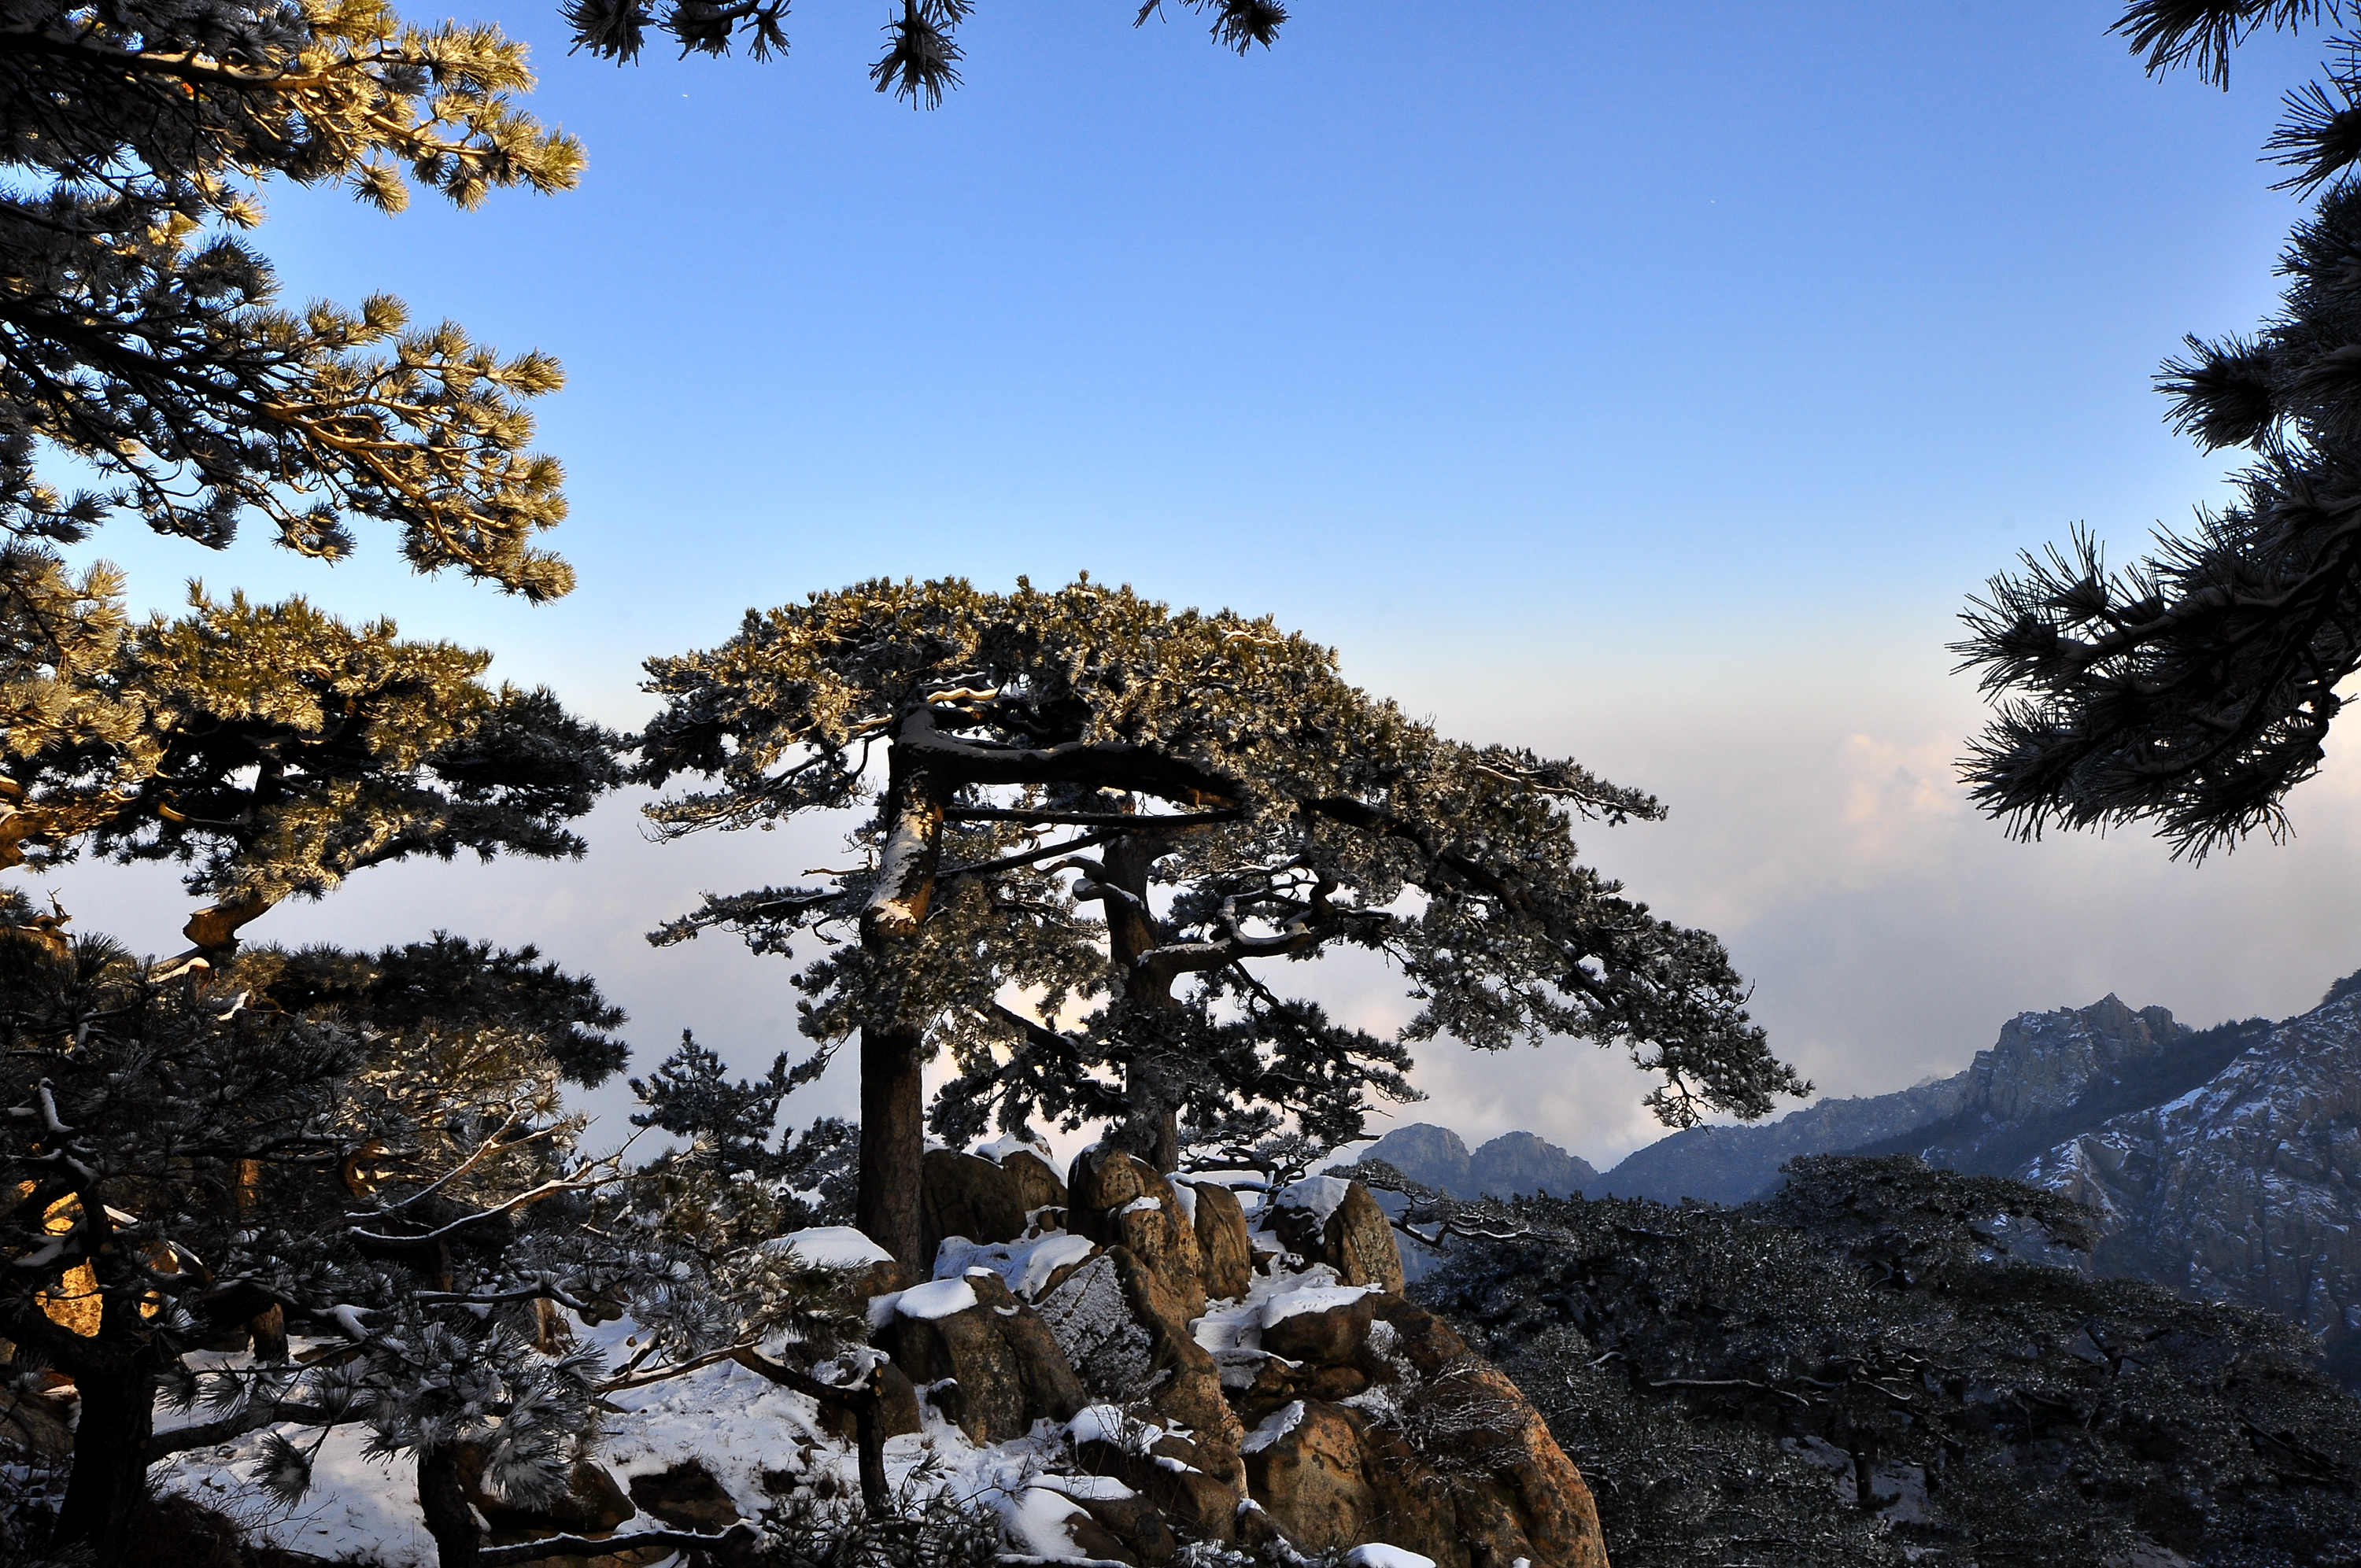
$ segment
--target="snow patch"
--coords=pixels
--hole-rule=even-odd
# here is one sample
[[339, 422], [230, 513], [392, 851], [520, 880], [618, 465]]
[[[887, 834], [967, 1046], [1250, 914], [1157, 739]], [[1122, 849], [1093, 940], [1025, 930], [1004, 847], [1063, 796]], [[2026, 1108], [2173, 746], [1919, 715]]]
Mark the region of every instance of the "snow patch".
[[1030, 1300], [1047, 1288], [1057, 1270], [1087, 1259], [1096, 1248], [1088, 1239], [1070, 1233], [1054, 1232], [1028, 1240], [984, 1245], [961, 1237], [946, 1237], [939, 1247], [933, 1271], [938, 1279], [960, 1277], [979, 1267], [1000, 1275], [1013, 1293]]
[[860, 1231], [851, 1226], [822, 1226], [796, 1231], [763, 1243], [761, 1250], [774, 1255], [792, 1251], [800, 1261], [815, 1268], [851, 1270], [891, 1260], [891, 1254]]
[[1114, 1477], [1089, 1475], [1044, 1475], [1039, 1482], [1039, 1486], [1077, 1500], [1100, 1501], [1127, 1501], [1138, 1496], [1134, 1490]]
[[1296, 1400], [1265, 1419], [1246, 1438], [1241, 1447], [1241, 1453], [1254, 1453], [1268, 1448], [1283, 1439], [1301, 1425], [1306, 1412], [1304, 1401]]
[[1194, 1184], [1185, 1181], [1174, 1181], [1171, 1186], [1177, 1202], [1190, 1226], [1193, 1228], [1197, 1223], [1198, 1192]]
[[1029, 1154], [1037, 1157], [1053, 1173], [1058, 1170], [1058, 1165], [1047, 1144], [1009, 1134], [991, 1143], [981, 1146], [972, 1152], [997, 1165], [1004, 1164], [1008, 1157], [1019, 1153]]
[[1260, 1327], [1267, 1328], [1288, 1318], [1309, 1313], [1323, 1312], [1348, 1306], [1377, 1291], [1375, 1286], [1330, 1286], [1301, 1288], [1273, 1297], [1263, 1303], [1259, 1316]]
[[1339, 1568], [1436, 1568], [1435, 1560], [1407, 1550], [1382, 1543], [1369, 1543], [1352, 1548], [1339, 1561]]
[[1030, 1485], [1015, 1492], [994, 1492], [988, 1500], [1002, 1520], [1003, 1529], [1012, 1546], [1021, 1552], [1046, 1558], [1071, 1558], [1076, 1552], [1069, 1525], [1071, 1520], [1089, 1518], [1086, 1511], [1070, 1498], [1047, 1487]]
[[927, 1321], [947, 1318], [976, 1307], [979, 1301], [973, 1289], [963, 1277], [934, 1280], [899, 1293], [895, 1299], [894, 1313], [901, 1317]]
[[1273, 1199], [1272, 1206], [1306, 1210], [1323, 1223], [1345, 1201], [1351, 1185], [1347, 1179], [1323, 1176], [1315, 1176], [1301, 1179], [1281, 1190]]

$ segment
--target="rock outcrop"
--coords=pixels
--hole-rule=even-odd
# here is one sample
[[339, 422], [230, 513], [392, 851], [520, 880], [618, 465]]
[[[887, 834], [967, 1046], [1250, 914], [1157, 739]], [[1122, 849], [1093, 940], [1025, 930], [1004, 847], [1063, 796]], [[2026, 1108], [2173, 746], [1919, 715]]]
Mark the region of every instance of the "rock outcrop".
[[[1305, 1552], [1382, 1543], [1426, 1556], [1444, 1568], [1605, 1568], [1590, 1494], [1528, 1401], [1433, 1314], [1404, 1299], [1390, 1225], [1359, 1182], [1315, 1177], [1278, 1192], [1252, 1224], [1235, 1194], [1220, 1187], [1173, 1182], [1123, 1152], [1093, 1147], [1072, 1162], [1066, 1187], [1068, 1234], [1045, 1231], [1037, 1213], [1026, 1237], [989, 1247], [944, 1245], [939, 1279], [895, 1299], [876, 1342], [973, 1440], [1005, 1442], [1047, 1420], [1066, 1422], [1071, 1451], [1090, 1483], [1044, 1475], [1007, 1511], [1013, 1530], [1117, 1562], [1161, 1563], [1186, 1541], [1279, 1537]], [[967, 1180], [967, 1168], [939, 1160], [947, 1179]]]
[[977, 1267], [958, 1277], [940, 1279], [899, 1294], [875, 1339], [916, 1387], [980, 1444], [1022, 1437], [1040, 1420], [1068, 1420], [1089, 1401], [1082, 1384], [1049, 1327], [1033, 1307], [1016, 1299], [999, 1274]]
[[2105, 1234], [2095, 1260], [2106, 1271], [2145, 1276], [2191, 1295], [2260, 1307], [2321, 1332], [2345, 1336], [2361, 1328], [2361, 996], [2346, 996], [2269, 1030], [2206, 1082], [2161, 1105], [2118, 1116], [2042, 1154], [2015, 1174], [2085, 1202], [2098, 1212]]
[[1027, 1226], [1027, 1190], [1016, 1172], [998, 1162], [948, 1149], [935, 1148], [925, 1152], [922, 1168], [921, 1216], [923, 1255], [932, 1258], [944, 1240], [953, 1236], [985, 1244], [1013, 1241], [1023, 1235]]
[[1294, 1183], [1274, 1195], [1262, 1227], [1280, 1240], [1292, 1254], [1332, 1268], [1343, 1284], [1374, 1285], [1397, 1293], [1403, 1288], [1402, 1267], [1389, 1220], [1375, 1199], [1360, 1182], [1317, 1175]]

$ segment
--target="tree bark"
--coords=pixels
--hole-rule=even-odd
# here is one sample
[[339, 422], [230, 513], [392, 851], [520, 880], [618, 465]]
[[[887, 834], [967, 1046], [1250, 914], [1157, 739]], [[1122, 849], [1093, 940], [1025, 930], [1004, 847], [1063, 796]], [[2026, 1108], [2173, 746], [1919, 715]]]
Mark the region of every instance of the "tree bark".
[[440, 1568], [477, 1568], [482, 1541], [474, 1509], [467, 1497], [461, 1476], [456, 1449], [445, 1443], [420, 1449], [417, 1464], [417, 1493], [426, 1528], [436, 1543]]
[[924, 1021], [906, 1017], [899, 986], [884, 980], [906, 961], [931, 905], [939, 863], [945, 802], [940, 786], [897, 745], [890, 756], [888, 787], [881, 809], [882, 841], [877, 882], [860, 920], [861, 941], [892, 1015], [871, 1018], [862, 1032], [862, 1125], [855, 1221], [862, 1231], [897, 1259], [924, 1276], [933, 1262], [922, 1253], [920, 1188], [924, 1149]]
[[53, 1535], [54, 1545], [87, 1544], [102, 1565], [125, 1562], [131, 1530], [146, 1503], [145, 1478], [153, 1428], [154, 1376], [146, 1356], [103, 1367], [82, 1366], [73, 1372], [79, 1404], [70, 1478]]
[[1177, 1116], [1179, 1098], [1164, 1026], [1177, 1020], [1180, 1005], [1171, 992], [1170, 977], [1149, 973], [1139, 966], [1138, 958], [1159, 944], [1148, 905], [1148, 884], [1159, 847], [1137, 836], [1125, 836], [1109, 842], [1101, 859], [1110, 894], [1101, 899], [1109, 934], [1111, 963], [1132, 1015], [1129, 1027], [1134, 1053], [1126, 1072], [1126, 1095], [1129, 1107], [1125, 1126], [1117, 1130], [1113, 1141], [1169, 1176], [1179, 1168], [1180, 1157]]
[[873, 1024], [863, 1028], [861, 1044], [861, 1129], [855, 1221], [859, 1229], [896, 1259], [924, 1275], [933, 1261], [922, 1256], [920, 1183], [924, 1149], [923, 1036], [917, 1030]]

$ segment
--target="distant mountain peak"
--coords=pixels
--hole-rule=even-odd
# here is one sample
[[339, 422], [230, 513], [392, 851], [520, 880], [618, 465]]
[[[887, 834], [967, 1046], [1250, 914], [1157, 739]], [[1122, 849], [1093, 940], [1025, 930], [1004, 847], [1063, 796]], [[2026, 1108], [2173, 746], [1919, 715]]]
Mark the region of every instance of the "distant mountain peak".
[[1411, 1179], [1459, 1197], [1532, 1195], [1577, 1196], [1598, 1179], [1598, 1172], [1587, 1162], [1530, 1132], [1513, 1131], [1494, 1138], [1471, 1154], [1456, 1132], [1433, 1124], [1411, 1124], [1389, 1132], [1367, 1151], [1367, 1157], [1389, 1162]]

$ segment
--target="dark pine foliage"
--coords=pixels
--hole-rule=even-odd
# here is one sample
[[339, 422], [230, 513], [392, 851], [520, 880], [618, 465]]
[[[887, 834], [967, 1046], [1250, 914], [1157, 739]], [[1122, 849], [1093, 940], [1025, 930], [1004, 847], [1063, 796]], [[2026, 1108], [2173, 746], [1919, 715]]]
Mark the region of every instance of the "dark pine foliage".
[[1618, 1568], [1691, 1568], [1699, 1562], [1784, 1565], [2118, 1563], [2159, 1548], [2218, 1568], [2361, 1563], [2361, 1405], [2325, 1376], [2315, 1343], [2280, 1321], [2032, 1261], [2086, 1241], [2082, 1214], [2054, 1195], [1995, 1179], [1930, 1169], [1914, 1160], [1817, 1157], [1795, 1162], [1782, 1194], [1743, 1211], [1621, 1201], [1530, 1201], [1488, 1210], [1489, 1228], [1521, 1233], [1486, 1241], [1468, 1214], [1446, 1270], [1420, 1289], [1527, 1389], [1594, 1487]]
[[[575, 36], [575, 49], [627, 63], [638, 59], [652, 27], [676, 41], [680, 53], [726, 54], [741, 40], [757, 60], [788, 50], [785, 24], [790, 0], [566, 0], [562, 12]], [[919, 107], [939, 107], [946, 92], [961, 85], [959, 28], [973, 13], [973, 0], [902, 0], [884, 23], [885, 47], [868, 72], [873, 87]], [[1177, 0], [1188, 11], [1208, 16], [1214, 42], [1241, 55], [1273, 43], [1289, 13], [1277, 0]], [[1136, 27], [1163, 15], [1163, 0], [1142, 0], [1133, 16]]]
[[[2158, 378], [2176, 428], [2208, 450], [2241, 449], [2246, 457], [2232, 505], [2200, 510], [2191, 529], [2160, 532], [2151, 555], [2114, 572], [2088, 531], [1994, 578], [1965, 615], [1959, 653], [1999, 709], [1961, 765], [1977, 804], [2026, 838], [2056, 827], [2149, 826], [2193, 859], [2258, 831], [2283, 838], [2287, 793], [2318, 771], [2344, 681], [2361, 666], [2361, 198], [2350, 177], [2361, 149], [2361, 52], [2347, 39], [2334, 44], [2324, 79], [2291, 92], [2268, 152], [2289, 171], [2282, 186], [2321, 194], [2315, 212], [2294, 234], [2279, 268], [2288, 280], [2280, 312], [2255, 335], [2187, 340], [2187, 354], [2166, 361]], [[2156, 71], [2192, 63], [2207, 80], [2226, 82], [2230, 53], [2252, 31], [2343, 22], [2332, 0], [2139, 0], [2116, 25]]]

